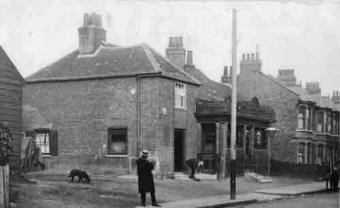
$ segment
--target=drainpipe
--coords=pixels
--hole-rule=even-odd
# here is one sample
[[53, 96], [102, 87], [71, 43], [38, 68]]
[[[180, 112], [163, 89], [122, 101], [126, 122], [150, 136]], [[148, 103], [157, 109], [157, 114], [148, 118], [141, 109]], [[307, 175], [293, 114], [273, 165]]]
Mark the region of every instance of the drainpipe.
[[137, 115], [137, 134], [136, 155], [137, 159], [139, 157], [140, 147], [140, 77], [138, 76], [136, 77], [137, 85], [137, 91], [136, 89], [137, 96], [136, 94], [137, 98], [135, 99], [137, 99], [136, 103]]

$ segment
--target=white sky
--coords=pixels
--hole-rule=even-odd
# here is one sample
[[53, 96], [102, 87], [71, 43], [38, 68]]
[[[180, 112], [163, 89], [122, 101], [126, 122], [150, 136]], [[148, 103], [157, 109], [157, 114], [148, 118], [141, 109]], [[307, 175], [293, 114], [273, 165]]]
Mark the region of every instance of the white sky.
[[33, 1], [5, 0], [0, 0], [0, 43], [24, 77], [55, 61], [78, 47], [78, 27], [82, 25], [83, 12], [95, 12], [102, 15], [103, 25], [107, 32], [107, 42], [123, 45], [146, 43], [163, 54], [168, 43], [168, 36], [183, 35], [185, 47], [194, 51], [194, 64], [213, 80], [220, 81], [224, 65], [231, 65], [231, 8], [238, 9], [238, 47], [239, 59], [242, 53], [254, 52], [258, 43], [263, 64], [262, 71], [277, 77], [277, 70], [281, 68], [293, 68], [297, 77], [303, 84], [307, 81], [319, 81], [324, 95], [331, 95], [333, 90], [340, 90], [340, 1], [303, 0], [293, 1], [284, 0], [272, 1], [268, 0], [258, 1], [159, 1], [151, 0], [147, 1], [77, 0], [37, 0]]

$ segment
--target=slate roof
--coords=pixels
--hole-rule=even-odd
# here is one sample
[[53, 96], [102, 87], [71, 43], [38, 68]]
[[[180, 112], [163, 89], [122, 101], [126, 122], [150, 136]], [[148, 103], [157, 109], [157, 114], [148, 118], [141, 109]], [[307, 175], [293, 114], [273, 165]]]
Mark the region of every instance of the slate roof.
[[[208, 78], [201, 70], [192, 65], [185, 67], [185, 71], [192, 76], [198, 80], [201, 84], [198, 98], [207, 100], [224, 101], [224, 98], [229, 97], [231, 97], [232, 92], [231, 91], [231, 85], [222, 83], [216, 82]], [[246, 100], [244, 96], [238, 92], [238, 100]]]
[[293, 90], [299, 95], [299, 99], [303, 101], [312, 102], [313, 102], [318, 106], [322, 108], [326, 108], [331, 109], [335, 111], [339, 111], [339, 107], [338, 109], [337, 107], [329, 97], [322, 96], [319, 94], [309, 94], [306, 89], [305, 89], [300, 86], [289, 87]]
[[84, 79], [94, 77], [117, 76], [129, 76], [153, 73], [170, 78], [193, 84], [200, 85], [198, 81], [175, 66], [172, 63], [149, 46], [144, 44], [123, 47], [110, 44], [102, 44], [94, 54], [86, 55], [79, 55], [78, 50], [74, 51], [55, 62], [26, 78], [28, 82], [55, 80], [64, 80], [80, 78]]
[[318, 106], [322, 108], [326, 108], [331, 109], [335, 111], [339, 111], [340, 113], [340, 106], [335, 105], [332, 100], [328, 97], [321, 96], [320, 94], [309, 94], [306, 89], [300, 86], [295, 86], [289, 87], [278, 79], [270, 75], [267, 75], [262, 72], [259, 73], [271, 80], [284, 87], [288, 90], [293, 92], [297, 95], [298, 95], [300, 100], [302, 101], [309, 102], [313, 102]]

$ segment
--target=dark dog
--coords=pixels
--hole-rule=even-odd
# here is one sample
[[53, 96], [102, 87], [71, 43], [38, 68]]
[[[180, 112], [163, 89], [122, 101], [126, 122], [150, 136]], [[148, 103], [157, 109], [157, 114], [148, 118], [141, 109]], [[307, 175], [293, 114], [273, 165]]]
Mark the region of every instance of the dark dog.
[[78, 178], [78, 183], [84, 181], [85, 179], [85, 182], [90, 183], [90, 178], [88, 174], [84, 171], [76, 169], [73, 169], [70, 173], [68, 177], [69, 177], [73, 178], [71, 179], [72, 183], [74, 181], [74, 177], [77, 176]]

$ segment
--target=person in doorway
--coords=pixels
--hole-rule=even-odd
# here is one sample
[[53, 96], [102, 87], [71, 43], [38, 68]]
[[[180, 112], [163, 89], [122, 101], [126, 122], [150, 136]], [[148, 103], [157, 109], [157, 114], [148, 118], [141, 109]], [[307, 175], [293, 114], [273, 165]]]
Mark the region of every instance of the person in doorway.
[[186, 161], [186, 165], [191, 169], [191, 174], [190, 172], [189, 178], [194, 180], [196, 181], [200, 181], [200, 179], [195, 177], [195, 173], [197, 169], [199, 169], [203, 168], [204, 162], [196, 158], [191, 158]]
[[137, 160], [137, 164], [138, 184], [138, 190], [141, 195], [141, 204], [142, 206], [146, 206], [146, 193], [148, 193], [149, 192], [151, 196], [152, 206], [155, 206], [160, 207], [160, 205], [156, 202], [155, 191], [153, 176], [152, 171], [154, 167], [154, 163], [149, 160], [148, 161], [149, 152], [146, 150], [142, 150], [142, 154], [140, 158]]

